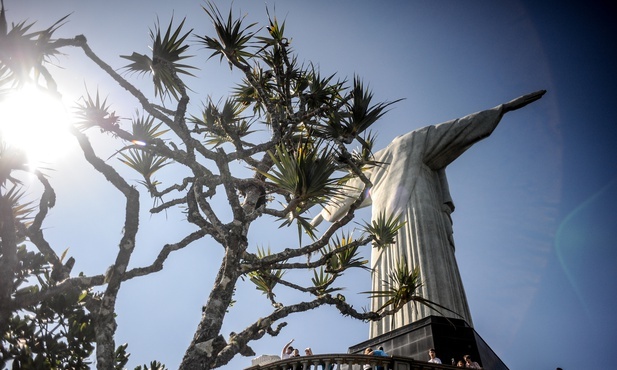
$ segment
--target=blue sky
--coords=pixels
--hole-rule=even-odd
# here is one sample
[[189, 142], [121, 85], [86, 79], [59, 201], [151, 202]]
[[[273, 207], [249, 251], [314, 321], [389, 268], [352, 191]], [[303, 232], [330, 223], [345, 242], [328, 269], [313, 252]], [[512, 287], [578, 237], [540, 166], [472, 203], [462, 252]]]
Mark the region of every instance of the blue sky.
[[[612, 345], [617, 342], [616, 293], [617, 193], [616, 75], [613, 21], [617, 8], [605, 1], [575, 2], [507, 1], [482, 1], [268, 1], [278, 18], [287, 20], [287, 32], [301, 60], [316, 62], [324, 74], [337, 72], [341, 77], [361, 76], [380, 101], [401, 99], [375, 128], [380, 149], [400, 134], [498, 105], [523, 94], [540, 89], [549, 90], [541, 100], [520, 111], [509, 113], [491, 137], [473, 147], [446, 170], [456, 208], [453, 215], [457, 257], [476, 330], [511, 369], [599, 369], [613, 366]], [[118, 343], [129, 342], [130, 368], [156, 359], [175, 369], [199, 319], [221, 252], [210, 240], [176, 254], [159, 275], [125, 283], [118, 305]], [[187, 17], [187, 25], [200, 34], [212, 34], [211, 26], [197, 1], [54, 1], [5, 1], [9, 22], [29, 18], [43, 28], [72, 11], [69, 21], [57, 32], [62, 38], [84, 33], [94, 51], [116, 68], [127, 64], [117, 56], [147, 51], [149, 31], [158, 16], [163, 24]], [[58, 189], [58, 204], [48, 220], [48, 238], [77, 258], [74, 272], [99, 273], [112, 263], [121, 230], [122, 198], [83, 163], [76, 151], [57, 162], [51, 181]], [[279, 337], [263, 339], [252, 346], [260, 354], [276, 354], [291, 337], [299, 347], [312, 347], [315, 353], [345, 352], [349, 346], [367, 339], [368, 325], [341, 317], [328, 308], [292, 318]], [[119, 115], [131, 117], [137, 106], [74, 49], [57, 60], [68, 68], [56, 71], [67, 100], [81, 95], [85, 85], [106, 95]], [[140, 244], [132, 263], [136, 266], [150, 263], [162, 244], [187, 230], [180, 214], [144, 216]], [[200, 78], [187, 81], [197, 93], [192, 107], [199, 109], [198, 99], [210, 95], [216, 100], [227, 95], [238, 77], [215, 60], [206, 61], [208, 53], [195, 47], [193, 62], [201, 68]], [[267, 313], [268, 302], [248, 284], [238, 288], [238, 302], [225, 326], [226, 332], [242, 330], [255, 315]], [[282, 250], [297, 240], [292, 234], [271, 235], [279, 229], [266, 222], [250, 232], [255, 244]], [[232, 7], [252, 21], [266, 22], [264, 1], [234, 1]], [[348, 277], [346, 295], [360, 306], [366, 305], [366, 297], [354, 293], [370, 289], [368, 274]], [[225, 368], [236, 369], [250, 365], [250, 358], [237, 358]], [[150, 93], [145, 80], [135, 77], [135, 83]], [[285, 302], [295, 297], [283, 291], [276, 294]], [[231, 1], [217, 3], [225, 13]], [[97, 143], [108, 149], [108, 143], [103, 140]]]

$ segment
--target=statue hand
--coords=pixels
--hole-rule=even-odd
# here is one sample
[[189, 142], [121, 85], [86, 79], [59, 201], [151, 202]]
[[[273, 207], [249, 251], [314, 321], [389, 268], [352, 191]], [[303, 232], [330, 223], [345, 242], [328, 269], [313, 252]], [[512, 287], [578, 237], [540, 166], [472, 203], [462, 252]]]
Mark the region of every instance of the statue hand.
[[310, 224], [314, 227], [318, 226], [323, 220], [323, 217], [321, 213], [320, 213], [311, 220]]
[[503, 105], [503, 113], [507, 113], [507, 112], [519, 109], [541, 98], [546, 92], [546, 90], [540, 90], [538, 91], [524, 95], [504, 104]]

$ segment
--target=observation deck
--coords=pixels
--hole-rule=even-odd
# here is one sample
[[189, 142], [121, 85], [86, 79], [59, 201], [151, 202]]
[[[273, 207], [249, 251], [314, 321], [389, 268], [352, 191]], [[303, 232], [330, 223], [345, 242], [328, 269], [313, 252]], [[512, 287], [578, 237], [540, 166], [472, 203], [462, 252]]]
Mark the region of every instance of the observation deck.
[[381, 369], [388, 370], [430, 370], [457, 369], [456, 366], [429, 363], [424, 361], [416, 361], [410, 358], [397, 356], [390, 356], [386, 357], [378, 356], [350, 354], [319, 354], [321, 355], [303, 356], [295, 357], [252, 366], [244, 370], [325, 370], [331, 369], [336, 370], [362, 370], [364, 365], [368, 365], [375, 370]]
[[[255, 358], [251, 366], [244, 370], [362, 370], [366, 364], [374, 370], [419, 370], [458, 369], [450, 364], [452, 359], [462, 360], [465, 355], [469, 355], [485, 369], [498, 370], [509, 370], [507, 366], [474, 329], [463, 320], [436, 316], [430, 316], [379, 336], [351, 346], [346, 354], [319, 354], [308, 356], [302, 356], [281, 360], [279, 356], [270, 356], [266, 355]], [[390, 356], [386, 357], [363, 355], [364, 351], [367, 347], [374, 348], [383, 347]], [[427, 363], [429, 347], [437, 349], [437, 355], [445, 364]]]

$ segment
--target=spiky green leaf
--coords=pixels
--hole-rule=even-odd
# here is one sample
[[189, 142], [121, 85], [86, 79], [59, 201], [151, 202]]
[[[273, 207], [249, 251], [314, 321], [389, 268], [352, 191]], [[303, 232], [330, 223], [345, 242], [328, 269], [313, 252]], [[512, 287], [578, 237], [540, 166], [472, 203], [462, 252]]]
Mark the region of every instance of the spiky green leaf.
[[389, 214], [391, 215], [386, 216], [385, 212], [381, 212], [375, 219], [370, 222], [365, 222], [363, 228], [365, 232], [374, 236], [373, 244], [375, 247], [382, 248], [395, 243], [398, 230], [404, 226], [405, 222], [400, 220], [399, 215]]
[[121, 57], [132, 62], [132, 63], [124, 67], [130, 72], [141, 74], [148, 73], [152, 74], [155, 96], [159, 96], [164, 99], [169, 96], [173, 96], [177, 101], [185, 88], [185, 84], [179, 77], [180, 74], [194, 76], [188, 70], [197, 68], [179, 62], [191, 56], [185, 55], [189, 46], [184, 42], [192, 30], [182, 34], [182, 29], [185, 22], [185, 18], [174, 30], [172, 18], [163, 36], [162, 31], [159, 21], [155, 26], [154, 30], [150, 30], [150, 36], [152, 40], [152, 57], [134, 52], [130, 55], [121, 55]]
[[[254, 283], [257, 289], [267, 296], [270, 299], [275, 298], [274, 289], [280, 280], [285, 274], [285, 270], [264, 268], [256, 271], [251, 272], [248, 274], [250, 281]], [[270, 248], [266, 250], [262, 248], [258, 248], [257, 253], [257, 257], [261, 259], [272, 254]]]
[[206, 7], [201, 7], [213, 22], [217, 37], [215, 38], [208, 36], [197, 36], [198, 40], [207, 48], [213, 50], [210, 58], [218, 55], [222, 61], [223, 57], [228, 59], [230, 68], [233, 68], [233, 61], [237, 61], [246, 65], [246, 60], [254, 55], [247, 50], [251, 45], [251, 41], [255, 33], [251, 30], [256, 24], [243, 25], [244, 17], [236, 19], [234, 18], [231, 9], [226, 20], [214, 4], [208, 2]]

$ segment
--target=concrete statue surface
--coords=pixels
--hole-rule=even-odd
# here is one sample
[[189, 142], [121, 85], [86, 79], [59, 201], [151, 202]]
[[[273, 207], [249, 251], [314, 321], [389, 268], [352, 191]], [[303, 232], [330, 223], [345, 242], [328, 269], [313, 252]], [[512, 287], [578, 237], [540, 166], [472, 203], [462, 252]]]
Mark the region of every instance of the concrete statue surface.
[[[462, 319], [472, 326], [472, 320], [454, 252], [451, 214], [454, 210], [445, 171], [446, 167], [477, 142], [489, 136], [506, 113], [519, 109], [541, 98], [546, 91], [542, 90], [522, 96], [499, 106], [450, 121], [421, 128], [398, 137], [385, 148], [374, 154], [374, 160], [387, 164], [371, 168], [366, 174], [373, 185], [363, 206], [372, 205], [372, 220], [384, 213], [388, 215], [399, 215], [405, 224], [398, 232], [395, 246], [372, 249], [371, 263], [372, 271], [372, 291], [382, 290], [384, 281], [401, 258], [406, 258], [408, 266], [419, 266], [423, 283], [422, 296], [455, 312], [460, 316], [441, 310], [444, 315]], [[370, 339], [413, 322], [438, 313], [422, 305], [408, 303], [393, 316], [371, 323]], [[315, 225], [323, 219], [332, 222], [343, 216], [354, 201], [360, 197], [364, 185], [358, 178], [349, 182], [346, 197], [325, 207], [314, 220]], [[375, 310], [382, 306], [387, 298], [372, 298], [371, 309]]]

